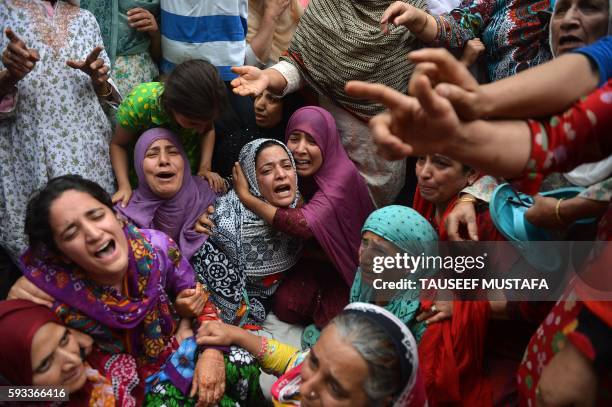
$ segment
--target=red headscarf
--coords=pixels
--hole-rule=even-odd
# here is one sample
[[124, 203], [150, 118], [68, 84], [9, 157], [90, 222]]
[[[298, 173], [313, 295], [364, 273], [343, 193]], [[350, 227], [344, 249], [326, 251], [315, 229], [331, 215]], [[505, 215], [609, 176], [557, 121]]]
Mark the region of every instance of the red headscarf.
[[14, 385], [31, 385], [33, 373], [31, 363], [31, 348], [33, 337], [42, 326], [49, 322], [60, 323], [56, 316], [47, 307], [25, 300], [0, 301], [0, 347], [0, 374]]

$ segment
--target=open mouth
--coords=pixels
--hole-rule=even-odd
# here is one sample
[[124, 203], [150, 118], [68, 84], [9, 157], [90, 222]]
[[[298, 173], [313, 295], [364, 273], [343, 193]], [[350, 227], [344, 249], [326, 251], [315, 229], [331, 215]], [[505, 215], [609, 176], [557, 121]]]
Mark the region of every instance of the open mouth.
[[168, 180], [174, 177], [175, 173], [170, 171], [164, 171], [156, 174], [156, 178], [157, 177], [163, 180]]
[[571, 47], [573, 48], [578, 47], [584, 45], [584, 41], [580, 38], [576, 36], [572, 35], [564, 35], [559, 38], [559, 46], [564, 48]]
[[291, 190], [291, 186], [288, 184], [283, 184], [274, 188], [274, 193], [279, 194], [285, 194], [290, 192]]
[[302, 168], [310, 166], [311, 162], [310, 160], [303, 160], [295, 159], [296, 167], [300, 168], [301, 166]]
[[113, 255], [115, 251], [116, 245], [116, 244], [113, 238], [103, 245], [95, 252], [95, 256], [102, 259], [107, 258]]

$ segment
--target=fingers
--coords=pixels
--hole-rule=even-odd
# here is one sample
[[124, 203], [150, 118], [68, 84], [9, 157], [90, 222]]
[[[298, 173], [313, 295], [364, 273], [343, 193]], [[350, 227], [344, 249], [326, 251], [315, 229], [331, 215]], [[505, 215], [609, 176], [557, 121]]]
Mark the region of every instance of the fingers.
[[401, 107], [405, 104], [408, 97], [393, 89], [381, 84], [374, 84], [358, 81], [349, 81], [345, 87], [345, 91], [351, 96], [382, 103], [390, 109]]
[[404, 143], [397, 137], [391, 133], [391, 116], [386, 112], [371, 119], [369, 125], [374, 141], [377, 146], [378, 154], [382, 157], [390, 161], [403, 159], [412, 153], [412, 149], [409, 145]]
[[460, 241], [464, 240], [460, 237], [459, 230], [459, 222], [458, 218], [451, 213], [446, 220], [446, 228], [449, 241]]
[[476, 218], [475, 216], [468, 216], [466, 219], [467, 223], [468, 235], [470, 239], [474, 241], [478, 241], [479, 240], [478, 235], [478, 229], [477, 225]]
[[439, 311], [429, 318], [424, 321], [428, 325], [445, 320], [450, 318], [449, 314], [445, 312]]
[[192, 383], [190, 392], [189, 394], [190, 398], [194, 398], [195, 396], [198, 392], [198, 388], [199, 378], [198, 371], [199, 370], [195, 369], [192, 379]]
[[211, 236], [212, 234], [211, 228], [203, 224], [203, 223], [199, 221], [195, 224], [194, 229], [197, 233], [202, 233]]
[[117, 202], [121, 202], [121, 206], [125, 208], [128, 204], [131, 197], [131, 191], [125, 191], [119, 190], [112, 196], [111, 200], [113, 204], [116, 204]]
[[[99, 56], [103, 49], [103, 47], [101, 46], [96, 46], [92, 51], [87, 57], [85, 61], [86, 65], [90, 66], [99, 59]], [[91, 67], [93, 68], [91, 69], [97, 69], [95, 68]]]
[[82, 70], [85, 66], [85, 62], [81, 61], [70, 60], [66, 61], [66, 63], [68, 66], [74, 69], [77, 69]]
[[388, 26], [389, 22], [394, 23], [394, 18], [403, 12], [404, 8], [401, 2], [394, 2], [386, 9], [381, 18], [380, 22], [383, 33], [388, 34], [389, 32]]
[[463, 87], [469, 86], [470, 90], [471, 89], [478, 85], [476, 81], [464, 65], [445, 49], [441, 48], [426, 48], [408, 53], [408, 58], [415, 63], [430, 62], [436, 64], [439, 70], [444, 73], [446, 82], [453, 83]]
[[452, 107], [448, 101], [437, 94], [431, 86], [431, 82], [427, 76], [422, 75], [414, 79], [414, 92], [422, 107], [427, 113], [429, 115], [433, 117], [440, 116], [446, 113]]

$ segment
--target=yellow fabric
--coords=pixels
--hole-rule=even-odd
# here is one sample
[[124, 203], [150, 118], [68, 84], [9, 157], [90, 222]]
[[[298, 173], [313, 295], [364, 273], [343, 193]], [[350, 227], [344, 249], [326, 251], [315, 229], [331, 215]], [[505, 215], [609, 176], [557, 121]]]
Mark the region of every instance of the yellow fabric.
[[[287, 50], [304, 10], [298, 0], [292, 0], [291, 3], [283, 13], [280, 18], [273, 36], [271, 49], [269, 59], [277, 63], [281, 54]], [[264, 15], [265, 7], [265, 0], [249, 0], [248, 25], [247, 42], [250, 43], [252, 39], [257, 33]], [[268, 61], [261, 61], [265, 63]]]
[[296, 348], [273, 339], [267, 339], [267, 344], [262, 357], [259, 360], [261, 368], [267, 373], [279, 376], [299, 364], [303, 358], [301, 357], [303, 352]]

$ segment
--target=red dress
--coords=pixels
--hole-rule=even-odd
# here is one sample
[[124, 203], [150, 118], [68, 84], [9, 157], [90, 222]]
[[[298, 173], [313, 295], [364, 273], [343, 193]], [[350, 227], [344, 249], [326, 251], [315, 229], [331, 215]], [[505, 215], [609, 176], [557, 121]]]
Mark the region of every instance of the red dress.
[[[599, 383], [598, 405], [612, 405], [612, 397], [609, 390], [612, 386], [609, 363], [601, 364], [601, 359], [609, 360], [612, 326], [612, 303], [607, 301], [579, 301], [589, 297], [590, 286], [575, 284], [568, 287], [563, 297], [553, 308], [530, 341], [518, 373], [518, 380], [521, 406], [531, 406], [536, 404], [536, 390], [542, 371], [557, 352], [563, 349], [568, 340], [573, 345], [598, 367]], [[532, 147], [531, 156], [524, 175], [513, 183], [522, 191], [536, 193], [543, 177], [552, 172], [569, 170], [580, 164], [606, 158], [612, 151], [612, 79], [602, 87], [578, 102], [570, 109], [561, 115], [553, 116], [548, 122], [528, 121], [532, 134]], [[586, 273], [603, 284], [611, 282], [612, 244], [606, 243], [598, 258], [588, 265]], [[598, 241], [610, 241], [612, 220], [612, 204], [599, 223]]]

